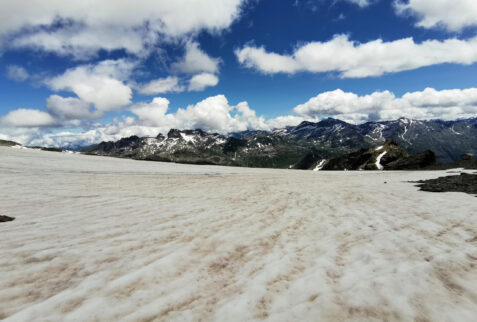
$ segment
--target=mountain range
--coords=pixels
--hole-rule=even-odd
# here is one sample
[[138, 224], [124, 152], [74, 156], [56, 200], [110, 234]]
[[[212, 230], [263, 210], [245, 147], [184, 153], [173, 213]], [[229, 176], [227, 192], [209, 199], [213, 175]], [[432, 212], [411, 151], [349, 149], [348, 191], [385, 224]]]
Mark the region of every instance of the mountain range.
[[145, 160], [165, 161], [185, 163], [280, 168], [291, 168], [312, 152], [324, 159], [335, 158], [360, 149], [370, 149], [384, 145], [388, 138], [411, 154], [432, 150], [438, 163], [457, 161], [464, 154], [477, 154], [477, 118], [452, 121], [433, 120], [425, 121], [402, 118], [392, 121], [372, 122], [356, 125], [332, 118], [328, 118], [318, 122], [305, 121], [297, 125], [271, 131], [249, 131], [224, 135], [216, 133], [208, 133], [200, 129], [192, 130], [183, 130], [171, 129], [166, 135], [160, 134], [156, 137], [141, 137], [133, 136], [114, 142], [101, 142], [82, 151], [89, 154], [123, 157]]

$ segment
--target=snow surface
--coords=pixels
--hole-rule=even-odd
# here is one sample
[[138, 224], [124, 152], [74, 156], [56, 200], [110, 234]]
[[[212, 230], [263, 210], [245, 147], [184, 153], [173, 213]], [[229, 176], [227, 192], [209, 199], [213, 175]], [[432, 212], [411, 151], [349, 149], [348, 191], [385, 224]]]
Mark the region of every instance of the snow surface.
[[382, 146], [379, 146], [375, 148], [375, 151], [378, 151], [384, 148], [383, 144]]
[[173, 164], [0, 147], [0, 214], [16, 217], [14, 221], [0, 224], [0, 319], [7, 321], [238, 321], [256, 320], [279, 321], [474, 321], [477, 314], [477, 218], [475, 214], [476, 198], [469, 194], [420, 192], [409, 180], [434, 178], [444, 175], [445, 171], [407, 172], [357, 171], [335, 172], [253, 169]]

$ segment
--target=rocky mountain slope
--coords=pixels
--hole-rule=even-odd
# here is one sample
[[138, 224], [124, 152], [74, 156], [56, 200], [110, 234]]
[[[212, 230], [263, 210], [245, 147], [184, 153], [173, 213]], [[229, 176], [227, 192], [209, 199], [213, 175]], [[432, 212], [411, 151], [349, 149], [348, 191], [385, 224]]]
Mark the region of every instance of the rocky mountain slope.
[[335, 158], [327, 159], [322, 157], [318, 154], [312, 152], [308, 154], [296, 164], [292, 167], [296, 169], [325, 170], [415, 170], [424, 168], [435, 164], [435, 154], [429, 150], [415, 154], [408, 154], [405, 150], [389, 138], [383, 145], [369, 149], [361, 149], [357, 151], [345, 154]]
[[[427, 150], [433, 150], [438, 163], [457, 161], [463, 153], [477, 154], [477, 118], [457, 121], [419, 121], [402, 118], [398, 120], [382, 122], [372, 122], [356, 125], [333, 119], [326, 119], [316, 123], [305, 121], [298, 125], [268, 132], [264, 131], [250, 131], [232, 134], [225, 136], [215, 133], [208, 133], [201, 130], [170, 130], [166, 136], [160, 134], [156, 137], [141, 137], [134, 136], [114, 142], [103, 142], [84, 151], [91, 154], [133, 158], [138, 159], [203, 164], [234, 165], [239, 166], [285, 168], [293, 167], [306, 168], [306, 164], [318, 158], [329, 160], [360, 149], [368, 150], [385, 144], [386, 139], [390, 139], [406, 151], [412, 154]], [[315, 156], [305, 163], [303, 158], [307, 156], [310, 158], [310, 153]], [[304, 165], [296, 166], [300, 160]], [[425, 159], [430, 155], [420, 155]], [[389, 154], [383, 161], [389, 159]]]
[[4, 140], [0, 140], [0, 146], [17, 146], [17, 145], [19, 146], [20, 144], [13, 141]]

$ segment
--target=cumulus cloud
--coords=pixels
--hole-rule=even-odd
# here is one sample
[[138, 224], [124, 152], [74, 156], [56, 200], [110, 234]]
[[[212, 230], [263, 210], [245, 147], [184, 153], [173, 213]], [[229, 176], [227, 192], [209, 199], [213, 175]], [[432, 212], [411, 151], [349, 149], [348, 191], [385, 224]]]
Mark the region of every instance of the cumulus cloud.
[[[87, 105], [75, 98], [65, 98], [54, 95], [49, 98], [47, 106], [50, 113], [37, 110], [20, 109], [12, 111], [0, 119], [0, 138], [38, 145], [46, 144], [56, 146], [79, 145], [88, 145], [102, 141], [115, 140], [132, 135], [145, 136], [155, 136], [159, 133], [167, 133], [171, 128], [186, 129], [200, 128], [210, 132], [226, 133], [250, 130], [270, 130], [298, 124], [304, 120], [315, 121], [328, 117], [332, 117], [353, 123], [388, 120], [404, 117], [415, 119], [437, 119], [450, 120], [474, 117], [477, 113], [477, 88], [442, 90], [427, 88], [422, 91], [409, 92], [397, 98], [391, 91], [379, 91], [366, 95], [359, 95], [339, 89], [322, 93], [299, 105], [294, 108], [295, 115], [286, 115], [268, 119], [259, 115], [245, 102], [241, 102], [236, 105], [231, 105], [224, 95], [209, 97], [199, 102], [173, 112], [168, 112], [170, 103], [166, 98], [157, 97], [150, 101], [132, 104], [128, 108], [133, 115], [114, 120], [106, 124], [88, 122], [84, 123], [64, 120], [84, 116], [90, 116]], [[67, 126], [84, 128], [84, 132], [70, 131], [57, 132], [59, 127], [66, 130]], [[48, 130], [49, 127], [56, 127], [54, 132]]]
[[74, 132], [66, 130], [61, 132], [56, 132], [27, 131], [21, 128], [10, 128], [8, 134], [3, 128], [0, 132], [0, 137], [11, 140], [16, 139], [21, 142], [36, 145], [65, 146], [84, 146], [103, 141], [115, 140], [133, 135], [144, 136], [155, 136], [159, 133], [167, 133], [171, 128], [186, 129], [200, 128], [206, 131], [225, 134], [231, 132], [255, 129], [267, 130], [271, 129], [263, 116], [257, 116], [255, 111], [250, 108], [246, 102], [242, 102], [236, 105], [230, 105], [224, 95], [219, 95], [207, 98], [195, 104], [179, 109], [174, 113], [168, 113], [169, 102], [166, 98], [156, 97], [150, 102], [137, 103], [130, 106], [130, 110], [135, 117], [125, 117], [121, 120], [115, 119], [109, 123], [91, 126], [82, 132]]
[[202, 73], [192, 77], [189, 83], [188, 91], [201, 91], [205, 89], [206, 87], [215, 86], [217, 85], [219, 81], [218, 77], [212, 74], [208, 73]]
[[313, 117], [305, 117], [293, 115], [287, 115], [285, 116], [280, 116], [267, 120], [267, 123], [271, 130], [272, 129], [277, 129], [284, 128], [288, 126], [295, 126], [306, 120], [313, 121], [319, 120], [317, 118]]
[[439, 119], [450, 120], [474, 117], [477, 113], [477, 88], [444, 90], [440, 91], [427, 87], [425, 90], [407, 93], [401, 97], [397, 97], [389, 91], [375, 92], [371, 94], [360, 96], [354, 93], [345, 92], [340, 89], [322, 93], [299, 105], [294, 108], [296, 114], [305, 118], [317, 118], [332, 117], [341, 119], [346, 121], [359, 123], [368, 121], [389, 120], [405, 117], [422, 120], [427, 119]]
[[93, 55], [101, 49], [110, 51], [118, 49], [123, 49], [139, 56], [158, 40], [172, 39], [198, 33], [201, 29], [214, 33], [229, 27], [233, 21], [239, 17], [241, 6], [245, 0], [179, 0], [173, 1], [159, 0], [118, 1], [114, 0], [90, 1], [77, 1], [49, 0], [47, 5], [41, 1], [17, 0], [15, 1], [0, 1], [0, 47], [8, 42], [10, 47], [30, 47], [60, 54], [68, 54], [80, 59]]
[[235, 51], [238, 61], [246, 67], [255, 69], [265, 74], [284, 73], [291, 74], [304, 71], [317, 73], [324, 72], [338, 72], [341, 78], [358, 78], [383, 75], [383, 74], [415, 69], [422, 67], [445, 63], [470, 64], [477, 62], [477, 36], [466, 41], [453, 38], [442, 41], [434, 40], [428, 40], [418, 44], [411, 38], [406, 38], [389, 42], [385, 42], [380, 39], [364, 43], [357, 43], [349, 40], [348, 35], [338, 35], [326, 42], [311, 42], [299, 47], [290, 55], [285, 55], [269, 52], [262, 47], [246, 46]]
[[65, 98], [57, 95], [52, 95], [47, 98], [46, 105], [47, 110], [51, 115], [57, 119], [62, 120], [76, 120], [93, 119], [97, 119], [103, 116], [103, 113], [96, 111], [91, 111], [91, 104], [90, 104], [79, 99], [78, 98], [70, 97]]
[[[136, 125], [147, 126], [152, 127], [156, 127], [156, 132], [161, 132], [165, 130], [169, 130], [170, 128], [181, 127], [180, 123], [177, 119], [174, 114], [166, 114], [169, 107], [169, 102], [166, 98], [156, 97], [149, 103], [138, 103], [133, 106], [130, 110], [138, 117], [138, 121]], [[157, 128], [161, 129], [158, 131]]]
[[477, 26], [477, 1], [473, 0], [410, 0], [406, 2], [400, 0], [393, 2], [397, 13], [401, 15], [405, 14], [409, 14], [417, 17], [417, 26], [425, 28], [443, 27], [451, 31], [459, 31], [466, 27], [473, 26]]
[[49, 113], [38, 110], [32, 109], [27, 109], [21, 108], [19, 109], [13, 110], [8, 113], [0, 118], [0, 122], [3, 126], [16, 127], [42, 127], [55, 125], [56, 121]]
[[263, 117], [257, 117], [254, 111], [251, 111], [247, 103], [245, 102], [240, 103], [236, 106], [231, 106], [224, 95], [216, 95], [218, 96], [209, 97], [202, 101], [194, 105], [189, 105], [184, 109], [180, 107], [174, 115], [180, 124], [180, 128], [189, 129], [200, 128], [207, 131], [222, 133], [226, 133], [240, 131], [244, 131], [250, 129], [268, 129]]
[[177, 62], [172, 65], [172, 69], [180, 72], [192, 74], [203, 72], [214, 73], [218, 73], [219, 65], [221, 61], [219, 58], [213, 58], [209, 57], [206, 53], [201, 50], [197, 42], [188, 42], [186, 45], [186, 52], [183, 58]]
[[256, 111], [250, 108], [247, 102], [241, 102], [236, 105], [230, 105], [227, 99], [224, 95], [217, 95], [205, 99], [195, 104], [187, 106], [186, 108], [180, 108], [174, 113], [168, 113], [170, 101], [165, 98], [157, 97], [148, 103], [144, 102], [135, 104], [131, 106], [130, 110], [138, 118], [128, 118], [123, 125], [139, 127], [144, 126], [149, 131], [152, 127], [157, 132], [166, 133], [170, 128], [187, 129], [194, 129], [199, 128], [211, 132], [216, 132], [224, 134], [248, 130], [268, 130], [279, 127], [298, 124], [303, 118], [299, 116], [295, 116], [279, 117], [274, 119], [266, 120], [264, 116], [257, 116]]
[[20, 66], [16, 65], [11, 65], [7, 67], [7, 77], [12, 80], [21, 82], [27, 80], [30, 76], [26, 69]]
[[131, 62], [121, 59], [119, 60], [109, 60], [103, 61], [96, 65], [91, 64], [78, 66], [68, 70], [63, 74], [46, 80], [45, 83], [52, 89], [56, 91], [69, 91], [74, 93], [83, 101], [94, 105], [96, 109], [102, 112], [117, 109], [131, 103], [132, 91], [130, 87], [123, 82], [129, 77], [134, 64]]
[[179, 79], [173, 76], [169, 76], [169, 77], [153, 80], [146, 84], [138, 86], [139, 93], [149, 95], [154, 95], [172, 92], [182, 92], [185, 88], [179, 84]]

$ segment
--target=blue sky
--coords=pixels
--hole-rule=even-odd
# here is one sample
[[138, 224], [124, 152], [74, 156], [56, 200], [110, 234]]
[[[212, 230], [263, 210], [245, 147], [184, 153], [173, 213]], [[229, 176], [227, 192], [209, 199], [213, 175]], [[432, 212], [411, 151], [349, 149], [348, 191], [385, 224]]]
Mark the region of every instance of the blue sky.
[[198, 0], [164, 1], [140, 0], [119, 5], [111, 0], [89, 2], [49, 0], [32, 4], [20, 0], [0, 3], [0, 137], [30, 144], [52, 145], [87, 144], [133, 135], [155, 135], [173, 128], [201, 128], [222, 133], [251, 129], [270, 129], [328, 117], [336, 117], [352, 123], [408, 117], [419, 119], [455, 119], [477, 116], [477, 3], [473, 0], [407, 0], [403, 1], [367, 0], [302, 0], [294, 1], [250, 0]]

